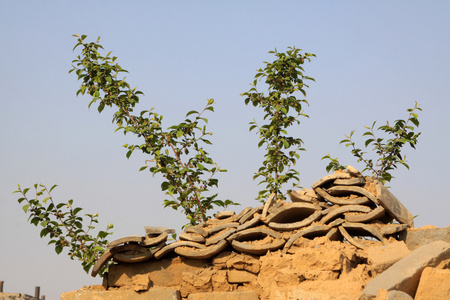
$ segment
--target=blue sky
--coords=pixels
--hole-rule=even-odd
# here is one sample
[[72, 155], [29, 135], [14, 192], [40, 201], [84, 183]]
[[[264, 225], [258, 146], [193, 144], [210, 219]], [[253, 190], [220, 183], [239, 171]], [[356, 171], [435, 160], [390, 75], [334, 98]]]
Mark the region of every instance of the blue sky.
[[102, 227], [108, 222], [115, 225], [113, 238], [144, 233], [144, 226], [164, 226], [179, 229], [185, 222], [182, 213], [162, 208], [164, 196], [159, 189], [160, 179], [146, 172], [138, 172], [146, 157], [138, 155], [126, 160], [123, 144], [131, 142], [131, 138], [115, 132], [111, 122], [112, 110], [106, 110], [100, 115], [93, 109], [86, 108], [90, 98], [75, 95], [79, 85], [74, 75], [67, 72], [78, 52], [71, 52], [75, 42], [74, 33], [86, 34], [91, 41], [101, 36], [101, 44], [119, 58], [119, 63], [130, 72], [127, 76], [128, 81], [146, 94], [141, 99], [140, 109], [152, 108], [164, 115], [167, 126], [180, 121], [188, 110], [203, 108], [207, 98], [216, 99], [215, 113], [208, 115], [213, 145], [207, 149], [218, 163], [229, 172], [220, 176], [219, 197], [242, 203], [236, 210], [255, 205], [258, 187], [251, 177], [263, 159], [263, 151], [257, 149], [258, 137], [248, 131], [248, 122], [262, 115], [257, 109], [245, 106], [240, 94], [248, 90], [257, 69], [274, 57], [267, 53], [275, 48], [282, 52], [291, 45], [317, 55], [305, 68], [305, 73], [317, 80], [307, 90], [310, 106], [304, 110], [310, 116], [290, 132], [302, 138], [306, 149], [298, 163], [302, 187], [308, 187], [325, 175], [326, 162], [319, 159], [328, 153], [345, 163], [363, 169], [340, 142], [352, 129], [359, 138], [367, 125], [378, 119], [378, 124], [406, 117], [406, 109], [419, 102], [424, 111], [419, 115], [421, 136], [416, 150], [405, 149], [411, 170], [400, 168], [393, 172], [392, 191], [416, 217], [416, 226], [432, 225], [447, 227], [450, 208], [446, 190], [450, 163], [446, 158], [449, 147], [450, 43], [450, 4], [446, 1], [385, 1], [371, 2], [349, 1], [85, 1], [0, 1], [0, 113], [0, 224], [2, 240], [0, 279], [5, 281], [5, 291], [34, 294], [34, 286], [39, 285], [48, 299], [56, 299], [61, 292], [78, 289], [85, 285], [102, 283], [99, 278], [93, 279], [82, 270], [78, 262], [69, 260], [65, 254], [57, 255], [38, 235], [40, 229], [30, 225], [12, 193], [20, 182], [23, 187], [38, 183], [59, 185], [54, 194], [55, 201], [72, 199], [87, 212], [99, 212]]

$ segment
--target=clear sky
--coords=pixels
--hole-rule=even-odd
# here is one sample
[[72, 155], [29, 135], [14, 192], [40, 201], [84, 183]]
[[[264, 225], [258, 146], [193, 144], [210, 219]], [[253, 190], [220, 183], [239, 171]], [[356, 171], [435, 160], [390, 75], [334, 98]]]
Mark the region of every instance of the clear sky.
[[115, 225], [113, 239], [135, 234], [144, 235], [144, 226], [166, 226], [179, 230], [185, 222], [183, 213], [161, 207], [164, 196], [160, 191], [160, 178], [138, 171], [146, 158], [137, 154], [127, 161], [122, 145], [134, 140], [115, 131], [111, 122], [112, 110], [106, 110], [100, 116], [96, 110], [86, 108], [90, 98], [75, 95], [79, 85], [74, 74], [67, 74], [77, 53], [71, 50], [76, 43], [73, 33], [86, 34], [91, 41], [100, 36], [102, 45], [119, 57], [119, 63], [131, 73], [126, 76], [129, 82], [145, 93], [140, 108], [153, 108], [165, 116], [167, 126], [182, 120], [186, 111], [203, 108], [207, 98], [216, 99], [215, 113], [208, 115], [213, 145], [207, 149], [218, 163], [229, 172], [220, 176], [219, 197], [242, 203], [236, 210], [255, 205], [258, 188], [252, 177], [263, 159], [263, 151], [257, 149], [258, 136], [248, 132], [248, 122], [261, 116], [257, 109], [245, 106], [240, 94], [248, 90], [258, 67], [274, 57], [267, 53], [275, 48], [282, 52], [290, 45], [318, 55], [305, 68], [305, 73], [317, 80], [307, 90], [310, 106], [304, 110], [311, 117], [290, 132], [302, 138], [306, 149], [297, 165], [301, 175], [300, 185], [308, 188], [317, 180], [326, 175], [326, 162], [319, 159], [328, 153], [347, 164], [363, 169], [349, 154], [349, 150], [339, 143], [352, 129], [359, 138], [364, 131], [364, 125], [407, 117], [406, 109], [419, 102], [424, 111], [419, 115], [421, 136], [416, 150], [405, 148], [410, 166], [409, 171], [401, 167], [392, 173], [391, 192], [414, 214], [417, 228], [429, 224], [441, 227], [450, 226], [448, 190], [450, 162], [448, 158], [450, 121], [448, 114], [450, 110], [450, 3], [446, 1], [95, 1], [5, 1], [0, 1], [0, 237], [0, 280], [5, 281], [4, 291], [34, 294], [34, 287], [39, 286], [48, 299], [58, 299], [60, 293], [91, 284], [101, 284], [101, 279], [86, 275], [77, 261], [70, 261], [64, 253], [58, 256], [45, 240], [39, 238], [40, 229], [30, 225], [13, 192], [19, 183], [23, 188], [36, 183], [59, 186], [53, 195], [56, 201], [74, 200], [76, 206], [84, 207], [86, 213], [100, 213], [101, 228], [108, 222]]

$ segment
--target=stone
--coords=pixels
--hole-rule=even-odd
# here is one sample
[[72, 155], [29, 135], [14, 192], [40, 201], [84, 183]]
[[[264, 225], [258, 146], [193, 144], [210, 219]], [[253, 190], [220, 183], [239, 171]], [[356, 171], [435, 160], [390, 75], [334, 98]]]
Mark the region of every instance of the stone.
[[332, 227], [336, 227], [346, 222], [345, 221], [345, 220], [341, 218], [338, 218], [336, 219], [328, 224], [328, 225]]
[[403, 204], [380, 182], [377, 180], [375, 180], [374, 183], [376, 187], [377, 195], [378, 200], [379, 204], [385, 208], [387, 213], [400, 223], [406, 224], [412, 228], [414, 227], [414, 222], [413, 217]]
[[256, 281], [257, 277], [258, 276], [250, 272], [243, 270], [238, 270], [230, 269], [232, 270], [228, 270], [227, 274], [228, 282], [231, 283], [247, 283], [249, 282]]
[[172, 252], [175, 248], [183, 246], [194, 247], [202, 249], [205, 249], [206, 247], [205, 245], [193, 242], [187, 241], [177, 241], [165, 246], [154, 254], [154, 258], [156, 259], [160, 259], [164, 256], [170, 252]]
[[96, 262], [92, 269], [91, 274], [92, 277], [96, 277], [96, 276], [103, 266], [113, 257], [113, 253], [112, 253], [108, 250], [103, 253], [103, 254]]
[[275, 193], [271, 193], [271, 194], [265, 203], [263, 209], [262, 213], [262, 217], [266, 217], [268, 213], [269, 208], [273, 205], [276, 194]]
[[409, 226], [405, 224], [384, 224], [380, 229], [380, 233], [384, 236], [392, 235], [400, 232], [406, 230]]
[[207, 246], [218, 243], [223, 240], [224, 240], [234, 233], [236, 230], [236, 228], [232, 228], [222, 229], [224, 230], [220, 231], [207, 239], [206, 240], [205, 245]]
[[315, 212], [308, 217], [302, 220], [295, 222], [283, 223], [285, 222], [269, 222], [268, 226], [273, 229], [280, 231], [290, 231], [304, 227], [308, 226], [322, 217], [322, 213], [321, 210], [316, 210]]
[[386, 216], [385, 215], [385, 210], [382, 206], [378, 206], [378, 207], [370, 212], [365, 214], [361, 214], [349, 213], [345, 214], [345, 220], [349, 222], [356, 223], [366, 223], [375, 220], [381, 219]]
[[371, 211], [371, 208], [366, 206], [358, 205], [344, 205], [346, 206], [337, 207], [332, 209], [328, 214], [323, 217], [320, 221], [321, 224], [325, 224], [330, 221], [345, 213], [350, 212], [354, 212], [367, 213]]
[[223, 212], [219, 212], [215, 214], [215, 216], [217, 219], [221, 219], [228, 218], [236, 214], [235, 213], [234, 211], [221, 211]]
[[[94, 266], [91, 272], [91, 276], [94, 277], [96, 276], [103, 266], [104, 265], [111, 259], [112, 259], [115, 254], [124, 251], [128, 251], [134, 249], [139, 246], [136, 244], [129, 244], [125, 245], [117, 246], [113, 248], [106, 251], [105, 252], [97, 261]], [[153, 256], [154, 252], [150, 254]]]
[[285, 243], [285, 239], [272, 239], [274, 240], [269, 243], [264, 243], [266, 244], [258, 243], [250, 244], [236, 240], [233, 240], [231, 243], [234, 249], [235, 249], [242, 252], [259, 255], [263, 255], [267, 253], [269, 251], [273, 251], [279, 249], [283, 247]]
[[380, 241], [384, 244], [385, 244], [385, 240], [383, 236], [373, 227], [367, 224], [361, 223], [343, 223], [341, 226], [346, 229], [346, 231], [353, 235], [360, 236], [370, 236], [374, 237]]
[[279, 223], [291, 223], [301, 221], [308, 217], [318, 210], [321, 210], [320, 206], [308, 203], [298, 202], [300, 203], [289, 203], [280, 207], [272, 212], [266, 219], [266, 223], [274, 222]]
[[176, 233], [174, 229], [172, 229], [164, 227], [149, 226], [145, 226], [144, 229], [145, 229], [145, 233], [151, 235], [156, 234], [160, 234], [164, 232], [166, 232], [169, 234], [171, 234]]
[[82, 290], [84, 289], [63, 293], [61, 295], [61, 300], [81, 300], [104, 299], [131, 300], [150, 300], [154, 299], [175, 300], [181, 300], [180, 292], [176, 289], [162, 288], [151, 288], [150, 290], [143, 292], [138, 292], [131, 290], [118, 290], [98, 291]]
[[240, 221], [241, 218], [253, 208], [251, 207], [246, 207], [245, 209], [240, 212], [240, 213], [236, 215], [236, 220], [239, 221]]
[[285, 241], [280, 234], [266, 227], [260, 226], [262, 227], [253, 228], [238, 232], [228, 238], [228, 240], [232, 244], [233, 248], [241, 252], [249, 253], [250, 254], [261, 255], [265, 254], [269, 251], [277, 250], [283, 247], [285, 243]]
[[425, 300], [429, 299], [444, 300], [450, 299], [450, 269], [439, 269], [427, 267], [423, 270], [415, 296], [415, 300]]
[[392, 290], [388, 292], [387, 297], [388, 300], [414, 300], [411, 296], [404, 292], [395, 290]]
[[315, 200], [319, 200], [319, 196], [317, 195], [313, 189], [303, 188], [302, 191], [306, 194], [304, 195], [309, 196]]
[[313, 188], [314, 190], [318, 187], [320, 187], [331, 181], [333, 181], [337, 179], [350, 179], [350, 174], [349, 174], [345, 172], [335, 172], [335, 173], [328, 175], [315, 182], [312, 186], [312, 190]]
[[230, 223], [229, 223], [218, 225], [211, 227], [208, 231], [208, 233], [210, 236], [218, 232], [223, 230], [224, 229], [232, 228], [236, 228], [241, 224], [237, 222], [232, 222]]
[[190, 300], [257, 300], [259, 299], [258, 294], [254, 291], [237, 291], [235, 292], [220, 292], [198, 293], [193, 293], [189, 295], [187, 299]]
[[246, 213], [238, 220], [240, 224], [242, 224], [246, 222], [252, 218], [253, 218], [254, 214], [257, 213], [261, 212], [263, 208], [263, 206], [259, 206], [259, 207], [252, 208]]
[[[155, 252], [161, 249], [159, 248], [153, 250], [153, 251], [141, 246], [135, 245], [133, 245], [135, 249], [131, 249], [127, 251], [117, 253], [113, 255], [113, 260], [122, 262], [133, 263], [142, 262], [148, 260], [153, 257]], [[165, 244], [162, 244], [161, 247], [162, 248]]]
[[234, 222], [238, 220], [237, 215], [233, 215], [227, 218], [219, 219], [209, 219], [206, 221], [206, 225], [218, 225], [230, 223]]
[[348, 198], [349, 199], [338, 197], [336, 197], [329, 194], [324, 190], [319, 187], [314, 190], [318, 193], [317, 194], [324, 198], [326, 200], [334, 204], [339, 205], [359, 205], [370, 204], [371, 202], [368, 197]]
[[131, 242], [141, 243], [144, 239], [144, 237], [143, 236], [133, 235], [131, 236], [129, 236], [118, 239], [112, 242], [107, 245], [107, 248], [110, 249], [123, 244]]
[[203, 237], [207, 237], [208, 236], [208, 232], [202, 228], [201, 228], [197, 226], [190, 226], [186, 228], [184, 232], [187, 233], [194, 233], [202, 235]]
[[299, 231], [288, 240], [284, 246], [283, 251], [285, 253], [287, 252], [292, 245], [298, 238], [303, 237], [307, 237], [314, 238], [314, 237], [326, 235], [331, 228], [331, 226], [325, 225], [320, 225], [318, 226], [312, 226], [305, 229]]
[[379, 274], [383, 272], [395, 263], [407, 255], [411, 252], [406, 246], [404, 242], [395, 242], [387, 245], [376, 247], [370, 247], [367, 252], [368, 252], [368, 263], [372, 266], [372, 270], [377, 274]]
[[267, 236], [270, 236], [276, 239], [282, 239], [282, 236], [278, 233], [264, 226], [259, 226], [261, 227], [252, 228], [241, 231], [235, 233], [226, 239], [230, 242], [236, 239], [240, 241], [262, 239]]
[[327, 238], [331, 241], [342, 241], [343, 237], [338, 228], [335, 227], [331, 229], [330, 230], [326, 235]]
[[306, 192], [302, 190], [298, 191], [293, 190], [292, 192], [291, 190], [290, 197], [292, 202], [300, 202], [313, 203], [314, 198], [306, 194]]
[[363, 176], [357, 169], [352, 166], [348, 165], [346, 168], [347, 171], [352, 177], [363, 178]]
[[260, 223], [261, 221], [261, 215], [260, 215], [256, 213], [255, 212], [255, 216], [250, 220], [244, 223], [237, 227], [236, 231], [241, 231], [249, 228], [254, 227]]
[[383, 289], [380, 289], [377, 295], [374, 299], [375, 300], [388, 300], [388, 291]]
[[142, 244], [136, 243], [127, 243], [129, 244], [124, 244], [119, 246], [115, 246], [114, 248], [108, 250], [113, 254], [114, 254], [131, 251], [135, 251], [141, 253], [145, 253], [145, 250], [148, 248], [143, 247]]
[[205, 237], [200, 234], [194, 233], [188, 233], [184, 232], [180, 234], [179, 239], [181, 240], [190, 241], [198, 243], [205, 243], [206, 240]]
[[420, 247], [413, 251], [408, 255], [397, 262], [385, 271], [368, 282], [361, 295], [360, 299], [370, 299], [375, 297], [380, 289], [393, 290], [397, 290], [402, 291], [414, 297], [418, 286], [420, 277], [425, 267], [433, 267], [437, 265], [442, 261], [450, 257], [450, 244], [443, 241], [436, 241]]
[[344, 227], [341, 226], [338, 228], [341, 235], [351, 244], [356, 247], [360, 249], [365, 249], [366, 247], [365, 245], [354, 238], [346, 231]]
[[407, 246], [410, 250], [414, 250], [419, 247], [426, 244], [436, 241], [441, 240], [450, 243], [450, 225], [445, 228], [415, 228], [409, 229], [405, 231], [400, 234], [400, 239], [404, 241]]
[[350, 194], [359, 194], [366, 197], [372, 201], [373, 203], [378, 204], [378, 199], [371, 193], [367, 190], [361, 187], [355, 186], [334, 186], [327, 189], [328, 193], [334, 196]]
[[332, 183], [335, 185], [344, 185], [348, 186], [355, 185], [365, 185], [366, 182], [364, 178], [353, 178], [349, 179], [337, 179]]
[[158, 234], [155, 236], [154, 236], [147, 234], [146, 235], [142, 242], [140, 244], [143, 246], [147, 247], [156, 245], [161, 243], [167, 241], [168, 236], [168, 232], [163, 232], [159, 234]]
[[273, 211], [286, 204], [284, 201], [280, 200], [268, 209], [268, 214], [271, 214]]
[[378, 293], [374, 300], [414, 300], [412, 297], [405, 293], [401, 291], [393, 290], [389, 291], [382, 289], [378, 292]]
[[175, 253], [176, 253], [181, 256], [188, 258], [195, 259], [209, 259], [216, 255], [222, 251], [228, 246], [228, 242], [225, 240], [221, 240], [221, 241], [211, 246], [207, 247], [204, 249], [195, 248], [187, 247], [178, 247], [174, 249]]
[[339, 205], [334, 205], [329, 207], [328, 207], [322, 210], [322, 214], [323, 216], [328, 214], [330, 212], [340, 207]]

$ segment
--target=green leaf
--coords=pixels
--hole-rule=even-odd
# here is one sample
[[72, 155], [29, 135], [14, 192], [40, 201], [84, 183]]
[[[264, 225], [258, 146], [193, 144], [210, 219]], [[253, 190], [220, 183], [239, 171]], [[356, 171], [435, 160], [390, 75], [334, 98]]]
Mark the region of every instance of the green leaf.
[[98, 112], [101, 113], [105, 107], [105, 106], [104, 102], [101, 102], [98, 107]]
[[81, 222], [75, 222], [74, 224], [76, 227], [81, 229], [83, 227]]
[[63, 248], [61, 245], [56, 245], [55, 247], [55, 251], [58, 255], [62, 252]]
[[126, 154], [127, 159], [129, 159], [129, 158], [133, 152], [133, 149], [130, 149]]
[[198, 114], [200, 113], [194, 110], [190, 111], [186, 114], [186, 118], [187, 117], [192, 114]]
[[49, 232], [47, 228], [43, 228], [40, 233], [40, 238], [44, 237], [44, 236], [48, 235]]
[[54, 185], [50, 188], [49, 192], [50, 194], [53, 190], [53, 189], [57, 187], [59, 185]]
[[103, 247], [99, 246], [95, 246], [92, 250], [93, 251], [104, 252], [104, 251]]
[[365, 146], [366, 148], [369, 144], [370, 146], [370, 142], [371, 143], [375, 140], [373, 139], [368, 139], [367, 141], [366, 139]]
[[40, 219], [39, 217], [34, 217], [30, 222], [30, 223], [35, 225], [36, 227], [39, 223]]

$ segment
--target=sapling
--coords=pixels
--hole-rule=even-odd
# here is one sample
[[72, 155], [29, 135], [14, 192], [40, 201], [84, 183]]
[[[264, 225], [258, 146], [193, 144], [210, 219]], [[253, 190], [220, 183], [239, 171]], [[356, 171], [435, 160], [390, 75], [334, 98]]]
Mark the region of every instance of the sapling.
[[99, 113], [107, 106], [114, 107], [118, 110], [113, 114], [113, 123], [125, 134], [132, 133], [143, 141], [139, 144], [124, 145], [128, 150], [126, 154], [128, 158], [137, 149], [151, 157], [140, 170], [148, 169], [154, 175], [160, 173], [165, 177], [160, 187], [170, 198], [164, 200], [164, 207], [171, 207], [176, 210], [181, 208], [189, 221], [190, 226], [209, 219], [208, 211], [215, 206], [223, 207], [236, 204], [230, 200], [224, 201], [217, 199], [217, 193], [213, 194], [209, 192], [211, 188], [218, 187], [218, 180], [214, 176], [219, 172], [226, 172], [209, 155], [204, 146], [212, 143], [206, 138], [213, 133], [207, 131], [206, 126], [207, 120], [203, 114], [209, 111], [213, 112], [214, 99], [208, 99], [205, 108], [200, 111], [191, 111], [186, 114], [186, 118], [182, 123], [163, 128], [163, 116], [155, 112], [153, 108], [134, 115], [133, 110], [139, 102], [139, 96], [144, 94], [135, 88], [131, 88], [124, 78], [119, 77], [120, 73], [127, 72], [116, 62], [118, 57], [110, 57], [111, 52], [104, 55], [99, 51], [104, 48], [99, 44], [99, 39], [95, 42], [85, 42], [86, 36], [75, 35], [78, 41], [74, 49], [81, 47], [81, 54], [73, 62], [73, 67], [69, 72], [75, 72], [81, 82], [81, 86], [77, 93], [82, 95], [86, 93], [92, 97], [89, 106], [97, 102]]
[[[106, 250], [107, 240], [107, 236], [113, 233], [108, 231], [113, 228], [113, 224], [107, 224], [106, 231], [99, 231], [96, 236], [92, 235], [91, 231], [95, 229], [94, 223], [98, 223], [98, 214], [84, 214], [84, 218], [87, 218], [87, 225], [80, 213], [84, 209], [79, 207], [73, 207], [73, 199], [60, 203], [56, 203], [50, 193], [56, 188], [56, 184], [49, 189], [45, 186], [36, 184], [34, 186], [35, 193], [34, 197], [26, 196], [30, 188], [22, 189], [19, 184], [18, 190], [14, 192], [22, 195], [18, 200], [20, 204], [25, 203], [22, 208], [29, 216], [28, 220], [37, 227], [39, 225], [43, 227], [40, 233], [41, 238], [48, 236], [50, 240], [48, 244], [54, 244], [56, 253], [60, 254], [64, 248], [68, 248], [68, 254], [71, 259], [78, 259], [81, 263], [84, 270], [88, 273], [91, 267], [95, 264], [97, 260]], [[99, 271], [100, 277], [107, 270], [108, 265], [104, 265]]]
[[[291, 125], [300, 124], [299, 117], [308, 117], [303, 110], [303, 104], [309, 105], [306, 99], [299, 99], [295, 96], [300, 93], [306, 98], [306, 81], [315, 79], [304, 75], [303, 63], [316, 55], [308, 53], [301, 54], [301, 50], [293, 47], [284, 52], [269, 51], [277, 57], [272, 63], [266, 62], [265, 68], [257, 70], [257, 73], [249, 91], [242, 94], [245, 98], [245, 105], [251, 103], [254, 107], [263, 108], [265, 124], [260, 124], [254, 119], [250, 124], [250, 131], [257, 130], [260, 140], [257, 147], [265, 146], [266, 152], [262, 165], [255, 174], [253, 179], [262, 178], [259, 184], [265, 184], [265, 188], [260, 191], [256, 199], [264, 203], [273, 192], [277, 201], [287, 198], [282, 189], [284, 185], [294, 179], [293, 188], [299, 181], [299, 172], [293, 168], [300, 156], [298, 152], [306, 150], [302, 147], [303, 142], [301, 138], [289, 136], [287, 130]], [[268, 87], [267, 94], [257, 91], [257, 82], [263, 80]]]
[[[362, 135], [368, 137], [365, 143], [365, 148], [372, 146], [373, 152], [379, 156], [375, 162], [372, 158], [368, 158], [368, 153], [357, 147], [352, 138], [355, 131], [352, 131], [339, 143], [351, 148], [351, 153], [356, 157], [358, 162], [362, 162], [366, 166], [362, 171], [371, 171], [373, 176], [375, 176], [378, 180], [384, 184], [391, 181], [393, 177], [391, 171], [402, 165], [409, 169], [407, 162], [406, 155], [402, 154], [403, 146], [408, 145], [414, 149], [418, 142], [418, 138], [421, 133], [415, 133], [414, 130], [419, 127], [418, 112], [422, 110], [416, 101], [414, 107], [407, 109], [408, 117], [406, 120], [400, 119], [395, 121], [392, 126], [387, 120], [385, 125], [375, 128], [376, 121], [370, 126], [364, 126], [368, 130]], [[336, 170], [343, 169], [337, 158], [331, 158], [328, 154], [321, 159], [329, 159], [330, 162], [326, 168], [327, 172]], [[392, 138], [383, 138], [378, 136], [380, 131], [388, 134]]]

